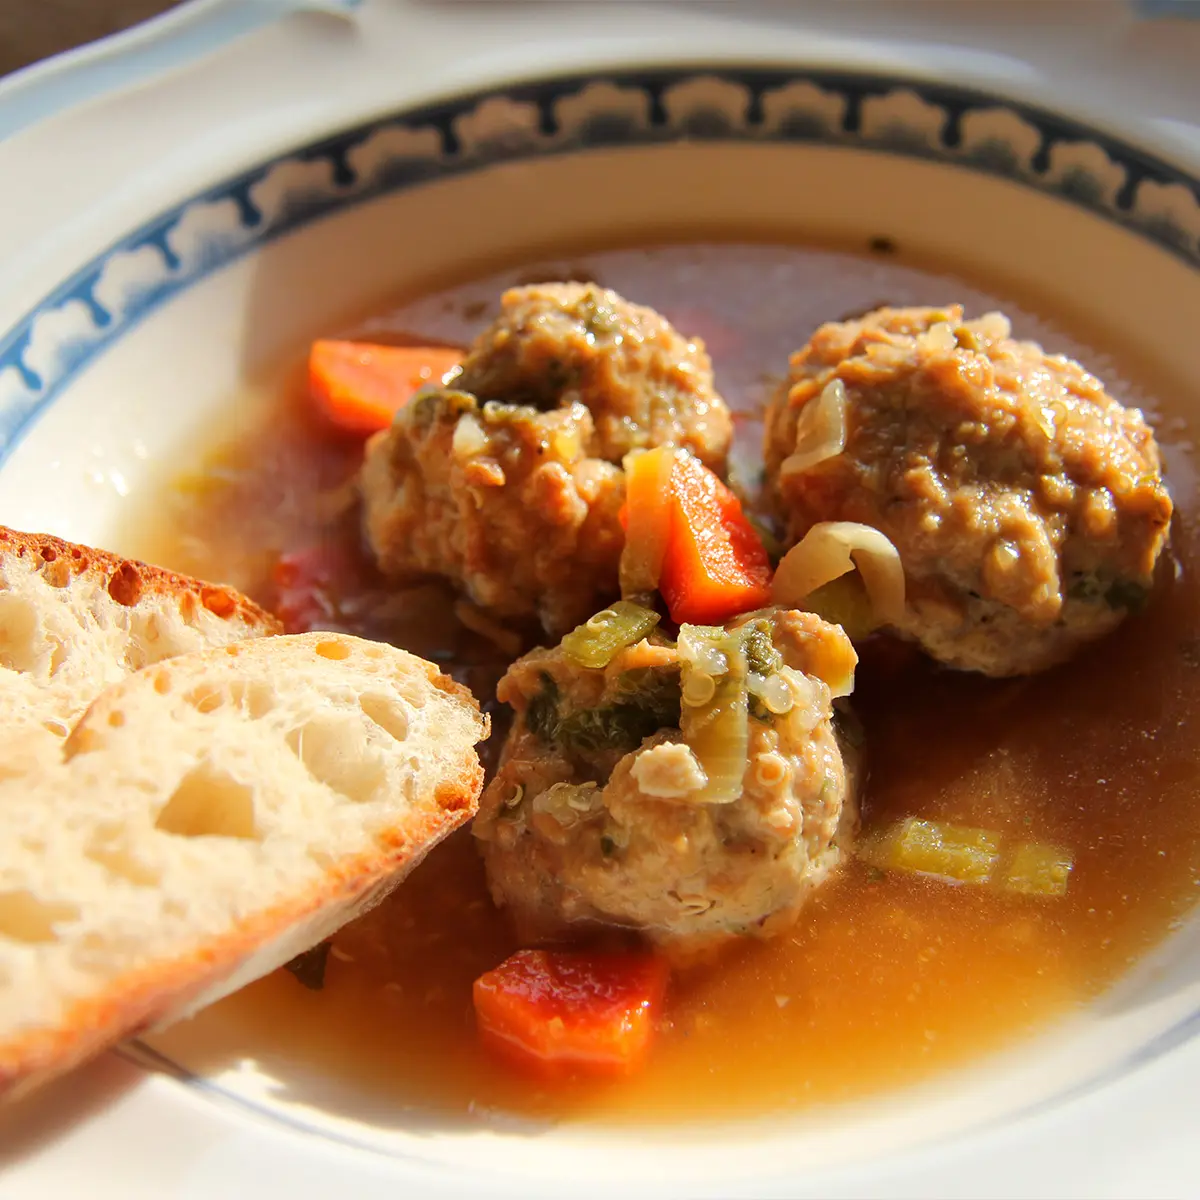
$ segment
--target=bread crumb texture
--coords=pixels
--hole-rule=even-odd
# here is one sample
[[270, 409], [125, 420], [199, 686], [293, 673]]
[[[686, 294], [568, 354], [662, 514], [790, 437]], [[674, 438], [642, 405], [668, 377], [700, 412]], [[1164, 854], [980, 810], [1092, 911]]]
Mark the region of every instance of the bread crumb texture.
[[474, 814], [483, 777], [475, 747], [489, 728], [469, 692], [407, 652], [335, 633], [256, 637], [279, 629], [274, 618], [235, 593], [54, 539], [1, 531], [0, 536], [0, 706], [9, 731], [0, 746], [0, 800], [7, 812], [7, 836], [0, 840], [0, 1091], [40, 1083], [126, 1035], [179, 1018], [281, 965], [381, 899], [435, 842]]

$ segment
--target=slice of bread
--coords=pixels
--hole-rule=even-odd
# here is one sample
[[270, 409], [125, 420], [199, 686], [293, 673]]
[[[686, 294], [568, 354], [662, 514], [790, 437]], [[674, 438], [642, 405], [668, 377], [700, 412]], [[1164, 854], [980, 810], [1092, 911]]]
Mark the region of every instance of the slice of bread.
[[0, 845], [0, 1091], [45, 1080], [123, 1037], [176, 1020], [283, 964], [383, 898], [438, 840], [474, 815], [483, 775], [475, 748], [489, 726], [469, 691], [405, 651], [343, 635], [314, 633], [258, 639], [181, 657], [141, 670], [106, 690], [83, 715], [65, 744], [65, 761], [39, 772], [34, 785], [16, 778], [0, 782], [0, 805], [8, 826]]
[[232, 589], [210, 584], [47, 535], [21, 533], [0, 526], [0, 731], [0, 775], [23, 771], [34, 760], [57, 757], [61, 741], [76, 718], [104, 688], [136, 670], [172, 656], [282, 631], [277, 619]]

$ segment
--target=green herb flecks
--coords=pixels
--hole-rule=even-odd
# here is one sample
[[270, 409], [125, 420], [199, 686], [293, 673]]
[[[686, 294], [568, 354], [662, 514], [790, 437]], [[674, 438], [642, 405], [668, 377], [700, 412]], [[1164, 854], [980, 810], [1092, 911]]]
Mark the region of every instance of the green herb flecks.
[[1133, 613], [1141, 612], [1149, 599], [1150, 589], [1144, 582], [1126, 578], [1110, 578], [1098, 573], [1079, 574], [1068, 586], [1068, 598], [1089, 603], [1103, 603], [1113, 610], [1123, 610]]
[[526, 725], [544, 744], [556, 746], [571, 757], [587, 759], [607, 751], [628, 751], [634, 749], [647, 737], [661, 729], [678, 726], [680, 701], [678, 674], [672, 670], [646, 668], [621, 674], [613, 700], [595, 707], [563, 712], [558, 687], [549, 675], [543, 676], [543, 688], [529, 703], [525, 716]]

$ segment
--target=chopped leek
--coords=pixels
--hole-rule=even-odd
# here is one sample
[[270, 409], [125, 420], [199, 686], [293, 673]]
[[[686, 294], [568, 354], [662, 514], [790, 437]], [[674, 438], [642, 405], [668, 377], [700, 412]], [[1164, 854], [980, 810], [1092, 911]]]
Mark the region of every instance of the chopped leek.
[[621, 600], [598, 613], [562, 638], [561, 646], [565, 656], [577, 665], [587, 668], [601, 669], [607, 666], [620, 650], [639, 641], [650, 633], [660, 621], [659, 614], [650, 609], [625, 600]]
[[1028, 895], [1060, 896], [1066, 893], [1069, 876], [1074, 864], [1072, 855], [1061, 848], [1045, 843], [1021, 843], [1015, 850], [1003, 880], [1006, 890]]
[[884, 869], [908, 871], [964, 883], [987, 883], [1000, 857], [1000, 836], [992, 831], [908, 817], [876, 840], [863, 846], [863, 855], [871, 864]]
[[742, 793], [742, 780], [746, 768], [749, 736], [749, 707], [746, 641], [744, 630], [729, 631], [685, 624], [680, 628], [679, 637], [683, 701], [679, 725], [685, 741], [704, 770], [708, 783], [694, 798], [695, 803], [722, 804], [736, 801]]
[[1029, 842], [1019, 843], [1007, 858], [1007, 866], [998, 870], [1001, 859], [1001, 836], [993, 831], [909, 817], [881, 833], [863, 841], [858, 855], [872, 867], [923, 874], [961, 883], [990, 884], [1018, 894], [1041, 896], [1064, 896], [1074, 864], [1071, 852], [1047, 843]]
[[852, 642], [860, 641], [878, 628], [879, 622], [874, 613], [871, 602], [861, 578], [857, 573], [847, 573], [815, 589], [801, 603], [802, 608], [816, 614], [828, 622], [841, 626]]

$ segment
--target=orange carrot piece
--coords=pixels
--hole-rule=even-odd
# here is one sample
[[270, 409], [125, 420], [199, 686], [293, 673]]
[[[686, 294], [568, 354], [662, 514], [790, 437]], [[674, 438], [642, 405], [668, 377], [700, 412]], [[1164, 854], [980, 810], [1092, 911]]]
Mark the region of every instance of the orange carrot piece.
[[626, 471], [626, 497], [620, 516], [626, 535], [619, 568], [622, 595], [627, 597], [656, 591], [671, 530], [671, 481], [674, 469], [675, 450], [669, 447], [658, 447], [630, 458]]
[[771, 571], [768, 554], [759, 536], [745, 516], [739, 499], [709, 470], [689, 453], [677, 453], [672, 478], [673, 514], [671, 534], [664, 557], [659, 589], [676, 623], [719, 624], [743, 612], [769, 604]]
[[522, 950], [475, 981], [473, 995], [478, 1030], [484, 1045], [513, 1065], [549, 1080], [585, 1075], [613, 1077], [630, 1075], [642, 1066], [648, 1056], [668, 981], [668, 967], [663, 960], [647, 953], [600, 953]]
[[366, 436], [390, 425], [397, 411], [423, 386], [438, 383], [444, 374], [459, 363], [462, 351], [447, 347], [400, 347], [331, 340], [317, 340], [311, 347], [308, 366], [309, 393], [316, 410], [328, 421], [346, 432]]
[[632, 459], [626, 474], [627, 499], [620, 516], [627, 535], [621, 562], [622, 591], [626, 594], [658, 588], [675, 623], [720, 624], [734, 616], [770, 603], [770, 559], [759, 535], [743, 513], [740, 501], [713, 473], [688, 452], [661, 447]]

